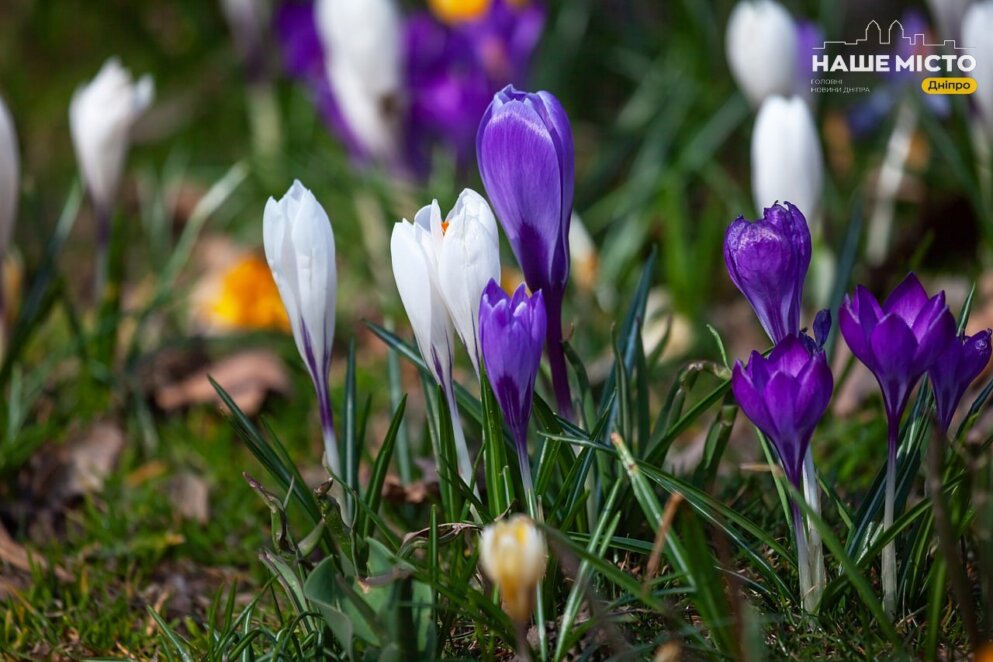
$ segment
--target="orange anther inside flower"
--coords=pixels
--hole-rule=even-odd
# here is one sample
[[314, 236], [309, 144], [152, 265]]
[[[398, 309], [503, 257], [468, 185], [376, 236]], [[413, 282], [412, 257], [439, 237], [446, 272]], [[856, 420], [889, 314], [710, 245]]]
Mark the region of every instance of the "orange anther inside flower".
[[484, 15], [490, 6], [490, 0], [429, 0], [429, 5], [433, 13], [441, 20], [450, 24], [475, 20]]
[[447, 232], [450, 222], [449, 220], [446, 220], [441, 223], [441, 227], [443, 232], [443, 234], [447, 234]]

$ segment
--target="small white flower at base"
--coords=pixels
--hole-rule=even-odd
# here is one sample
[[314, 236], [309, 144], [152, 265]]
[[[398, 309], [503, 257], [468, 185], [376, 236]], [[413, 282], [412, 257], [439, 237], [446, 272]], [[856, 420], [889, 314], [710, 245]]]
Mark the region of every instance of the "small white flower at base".
[[79, 87], [71, 99], [69, 111], [71, 135], [80, 169], [88, 191], [100, 214], [107, 214], [111, 212], [127, 154], [132, 126], [151, 103], [154, 95], [154, 86], [151, 77], [147, 75], [135, 82], [128, 70], [124, 69], [117, 58], [110, 58], [92, 81]]
[[515, 515], [509, 519], [493, 523], [483, 530], [480, 541], [480, 564], [485, 574], [500, 590], [504, 611], [519, 625], [527, 622], [531, 616], [535, 590], [545, 573], [548, 557], [546, 542], [542, 534], [531, 519], [524, 515]]
[[773, 94], [788, 94], [794, 89], [798, 46], [794, 21], [787, 10], [783, 6], [772, 0], [740, 0], [731, 13], [726, 30], [726, 54], [731, 72], [740, 89], [755, 108], [767, 97]]
[[820, 214], [823, 179], [823, 156], [814, 120], [808, 105], [799, 97], [771, 96], [762, 103], [755, 121], [751, 149], [753, 194], [757, 213], [777, 202], [790, 201], [806, 216], [814, 231]]

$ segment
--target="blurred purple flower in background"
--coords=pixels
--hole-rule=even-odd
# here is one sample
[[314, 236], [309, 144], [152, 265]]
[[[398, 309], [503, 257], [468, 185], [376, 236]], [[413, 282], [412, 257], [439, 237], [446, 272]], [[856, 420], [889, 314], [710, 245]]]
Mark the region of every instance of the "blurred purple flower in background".
[[[415, 12], [403, 19], [401, 41], [403, 103], [396, 108], [402, 133], [393, 164], [406, 172], [420, 176], [426, 175], [433, 151], [440, 146], [454, 156], [460, 169], [467, 168], [472, 158], [476, 127], [494, 93], [509, 83], [523, 83], [531, 57], [538, 43], [545, 22], [545, 9], [537, 2], [512, 2], [508, 0], [495, 0], [488, 3], [479, 3], [479, 13], [458, 14], [458, 20], [436, 8], [434, 13], [423, 11]], [[276, 12], [275, 25], [287, 72], [307, 86], [322, 117], [357, 162], [369, 161], [369, 151], [356, 136], [357, 129], [342, 112], [343, 100], [336, 97], [328, 80], [325, 63], [327, 57], [333, 63], [335, 55], [321, 38], [315, 23], [315, 2], [291, 0], [283, 3]]]
[[804, 215], [792, 204], [786, 201], [785, 206], [777, 204], [765, 209], [763, 218], [753, 222], [740, 217], [731, 223], [725, 234], [724, 255], [729, 275], [734, 283], [750, 303], [766, 332], [774, 343], [778, 343], [788, 336], [799, 334], [803, 287], [811, 257], [811, 237]]
[[482, 358], [489, 380], [515, 442], [523, 480], [527, 491], [531, 493], [531, 479], [527, 448], [527, 429], [531, 414], [534, 386], [540, 363], [547, 322], [544, 298], [541, 291], [528, 297], [524, 284], [520, 285], [512, 297], [508, 296], [495, 280], [491, 280], [482, 294], [479, 312], [479, 327]]
[[984, 370], [991, 356], [991, 330], [987, 329], [971, 336], [960, 335], [952, 339], [928, 372], [929, 377], [935, 396], [937, 420], [942, 433], [946, 434], [958, 404], [971, 382]]
[[541, 291], [545, 299], [548, 321], [546, 342], [559, 413], [566, 418], [572, 419], [572, 405], [562, 341], [562, 301], [569, 275], [570, 261], [568, 236], [573, 207], [575, 157], [571, 126], [567, 114], [556, 98], [548, 92], [527, 93], [508, 86], [495, 95], [480, 124], [477, 139], [477, 156], [480, 171], [486, 190], [531, 291]]

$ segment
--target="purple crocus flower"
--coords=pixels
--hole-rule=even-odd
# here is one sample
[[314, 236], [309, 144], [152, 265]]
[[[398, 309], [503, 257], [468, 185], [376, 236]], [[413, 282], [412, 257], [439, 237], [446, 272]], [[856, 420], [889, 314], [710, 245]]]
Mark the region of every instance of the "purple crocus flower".
[[495, 95], [480, 124], [477, 137], [477, 159], [486, 190], [531, 291], [541, 291], [546, 303], [548, 320], [546, 340], [555, 392], [561, 416], [572, 418], [572, 406], [562, 342], [561, 307], [570, 267], [568, 237], [573, 204], [575, 166], [573, 140], [569, 118], [558, 100], [548, 92], [527, 93], [508, 86]]
[[[862, 286], [857, 287], [854, 297], [846, 295], [840, 311], [840, 329], [852, 353], [875, 375], [882, 392], [888, 423], [888, 448], [883, 528], [891, 528], [894, 519], [896, 477], [896, 458], [901, 417], [914, 387], [922, 375], [929, 370], [955, 336], [955, 322], [945, 302], [944, 291], [930, 298], [916, 276], [911, 272], [881, 306], [872, 294]], [[882, 554], [882, 581], [884, 592], [884, 609], [893, 616], [896, 606], [896, 566], [895, 547], [892, 541], [884, 547]]]
[[763, 218], [753, 222], [740, 217], [731, 223], [725, 234], [724, 257], [730, 278], [750, 303], [770, 339], [777, 344], [787, 336], [799, 334], [803, 286], [811, 258], [811, 239], [807, 222], [800, 210], [787, 201], [784, 205], [776, 204], [764, 210]]
[[957, 406], [969, 385], [985, 368], [991, 358], [991, 330], [987, 329], [971, 336], [961, 335], [952, 339], [929, 370], [928, 374], [935, 396], [937, 420], [942, 433], [946, 435]]
[[778, 343], [767, 358], [753, 351], [746, 368], [739, 360], [733, 368], [731, 386], [736, 399], [745, 415], [769, 438], [776, 450], [786, 476], [797, 488], [801, 489], [802, 466], [814, 429], [827, 408], [833, 388], [833, 378], [824, 352], [795, 335], [788, 335]]
[[894, 453], [900, 419], [915, 385], [922, 375], [932, 367], [938, 357], [955, 335], [955, 323], [946, 303], [943, 291], [930, 299], [916, 276], [911, 272], [881, 306], [870, 292], [862, 286], [857, 287], [855, 295], [845, 297], [840, 312], [840, 329], [851, 351], [876, 377], [882, 392], [887, 415], [891, 428], [891, 441]]
[[531, 414], [534, 386], [541, 359], [542, 346], [546, 333], [546, 309], [543, 295], [540, 291], [529, 297], [523, 283], [511, 298], [492, 278], [482, 294], [479, 312], [479, 329], [482, 358], [488, 378], [515, 442], [525, 487], [530, 491], [531, 479], [527, 451], [527, 429]]

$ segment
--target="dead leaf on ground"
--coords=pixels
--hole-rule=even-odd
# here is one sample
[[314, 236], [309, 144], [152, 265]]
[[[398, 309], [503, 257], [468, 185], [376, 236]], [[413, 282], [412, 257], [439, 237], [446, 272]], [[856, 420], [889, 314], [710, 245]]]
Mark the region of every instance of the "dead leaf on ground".
[[253, 416], [259, 412], [268, 393], [288, 395], [291, 389], [291, 383], [286, 367], [280, 358], [270, 351], [261, 349], [249, 349], [226, 357], [193, 373], [178, 381], [160, 386], [155, 391], [154, 396], [156, 405], [167, 412], [203, 403], [223, 404], [207, 377], [213, 378], [232, 398], [237, 406], [248, 416]]
[[[47, 570], [48, 564], [45, 558], [34, 552], [29, 551], [11, 538], [4, 526], [0, 523], [0, 566], [9, 564], [18, 570], [30, 573], [33, 567], [39, 567]], [[72, 580], [72, 575], [56, 564], [53, 571], [60, 581], [67, 582]], [[0, 597], [4, 597], [8, 592], [8, 587], [5, 582], [0, 584]]]
[[94, 424], [62, 445], [35, 454], [30, 464], [32, 493], [50, 504], [65, 503], [83, 495], [100, 492], [106, 478], [112, 472], [125, 445], [125, 434], [117, 422], [101, 421]]
[[171, 478], [168, 485], [167, 492], [171, 503], [175, 512], [184, 519], [204, 524], [209, 520], [209, 489], [205, 479], [191, 472], [181, 472]]

